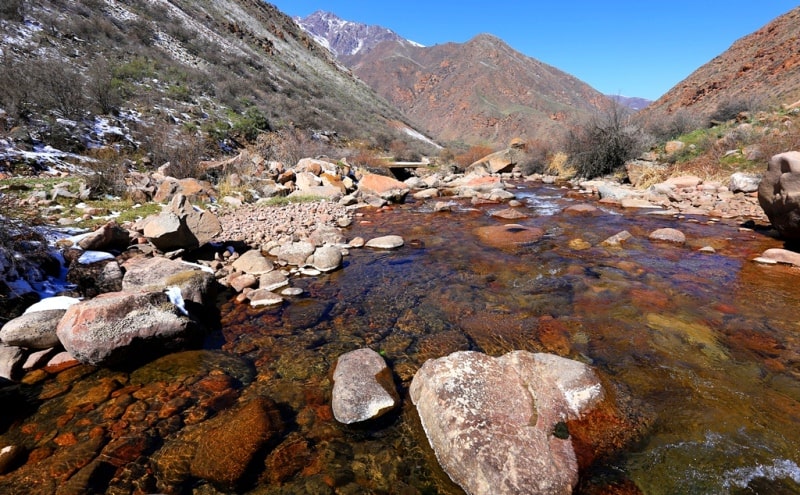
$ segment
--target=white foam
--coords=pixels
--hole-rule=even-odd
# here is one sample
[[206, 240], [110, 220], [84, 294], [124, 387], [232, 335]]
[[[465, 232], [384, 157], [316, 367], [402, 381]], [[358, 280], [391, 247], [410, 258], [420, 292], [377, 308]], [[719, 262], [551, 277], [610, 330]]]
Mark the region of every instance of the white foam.
[[723, 487], [728, 488], [736, 487], [739, 488], [745, 488], [755, 479], [762, 478], [773, 481], [780, 479], [789, 479], [800, 485], [800, 466], [793, 461], [786, 459], [777, 459], [770, 465], [758, 464], [752, 467], [744, 467], [726, 471], [724, 475]]
[[185, 303], [183, 298], [181, 292], [180, 288], [176, 286], [170, 286], [165, 289], [165, 293], [166, 293], [171, 303], [175, 305], [179, 309], [183, 315], [188, 316], [188, 312], [185, 307]]
[[80, 299], [66, 296], [55, 296], [43, 299], [27, 308], [25, 311], [26, 314], [36, 312], [38, 311], [67, 309], [74, 304], [81, 301]]

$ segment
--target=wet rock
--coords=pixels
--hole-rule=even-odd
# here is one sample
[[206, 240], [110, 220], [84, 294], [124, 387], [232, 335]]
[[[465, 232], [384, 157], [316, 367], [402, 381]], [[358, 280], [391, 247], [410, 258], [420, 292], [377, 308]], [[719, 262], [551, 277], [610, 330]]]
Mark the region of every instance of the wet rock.
[[233, 268], [240, 272], [257, 276], [272, 271], [274, 268], [272, 261], [261, 254], [260, 250], [256, 249], [251, 249], [243, 254], [232, 263]]
[[279, 295], [264, 289], [256, 289], [248, 293], [247, 296], [250, 301], [250, 305], [254, 307], [267, 306], [273, 306], [281, 304], [283, 302], [283, 298]]
[[601, 243], [603, 246], [612, 247], [619, 247], [624, 242], [631, 238], [633, 236], [627, 231], [622, 231], [608, 238]]
[[767, 170], [758, 188], [758, 200], [760, 205], [770, 221], [782, 238], [792, 240], [800, 239], [800, 151], [791, 151], [773, 156], [769, 161]]
[[583, 215], [590, 216], [597, 215], [602, 213], [600, 209], [588, 204], [582, 203], [580, 204], [571, 205], [564, 209], [563, 213], [574, 215]]
[[164, 349], [174, 349], [198, 336], [197, 329], [190, 319], [182, 314], [164, 292], [114, 292], [100, 295], [93, 299], [81, 302], [70, 307], [59, 323], [56, 330], [59, 339], [69, 353], [81, 362], [94, 365], [116, 363], [131, 359], [139, 359], [143, 355], [163, 353]]
[[323, 246], [316, 249], [308, 261], [309, 264], [316, 269], [322, 272], [328, 272], [333, 271], [341, 267], [343, 259], [341, 251], [338, 247], [332, 246]]
[[232, 275], [228, 282], [230, 286], [233, 290], [237, 292], [241, 292], [246, 289], [254, 287], [258, 283], [258, 279], [254, 275], [247, 273], [237, 274]]
[[332, 408], [334, 416], [339, 422], [350, 424], [376, 418], [395, 408], [400, 401], [393, 381], [392, 374], [382, 357], [371, 349], [365, 348], [349, 352], [339, 356], [333, 376], [334, 383], [332, 395]]
[[282, 427], [280, 416], [274, 403], [265, 397], [258, 397], [236, 405], [194, 428], [186, 429], [179, 435], [165, 444], [152, 458], [164, 491], [175, 492], [192, 480], [200, 479], [208, 481], [218, 489], [228, 492], [240, 490], [247, 479], [247, 474], [255, 458], [280, 434]]
[[25, 449], [19, 445], [6, 445], [0, 449], [0, 474], [4, 474], [9, 471], [12, 467], [20, 461], [25, 453]]
[[359, 181], [358, 188], [362, 195], [371, 196], [376, 196], [383, 200], [396, 203], [402, 203], [406, 195], [410, 192], [410, 188], [404, 183], [393, 178], [381, 175], [365, 173]]
[[544, 235], [544, 231], [540, 228], [523, 226], [518, 224], [508, 224], [499, 226], [489, 226], [476, 228], [474, 231], [478, 238], [485, 244], [502, 249], [513, 249], [538, 242]]
[[500, 173], [511, 172], [522, 153], [515, 148], [509, 148], [488, 155], [478, 160], [466, 168], [465, 173], [496, 174]]
[[570, 493], [578, 480], [578, 463], [566, 430], [561, 426], [567, 421], [579, 418], [603, 399], [603, 388], [594, 372], [584, 364], [556, 356], [517, 351], [495, 358], [467, 350], [426, 362], [415, 375], [410, 387], [411, 400], [416, 405], [424, 430], [440, 464], [451, 479], [470, 494], [546, 494]]
[[755, 260], [762, 262], [766, 261], [774, 263], [786, 264], [796, 266], [800, 266], [800, 253], [778, 248], [772, 248], [764, 251], [759, 258]]
[[259, 279], [259, 288], [268, 291], [273, 291], [282, 287], [284, 287], [289, 284], [288, 277], [280, 271], [273, 271], [262, 275]]
[[516, 220], [526, 218], [529, 216], [524, 213], [516, 209], [509, 208], [503, 210], [492, 212], [491, 216], [507, 220]]
[[47, 349], [58, 345], [59, 341], [56, 332], [56, 326], [67, 310], [63, 309], [53, 309], [26, 313], [6, 323], [0, 330], [0, 341], [7, 345], [22, 347], [29, 349]]
[[116, 222], [112, 220], [80, 240], [78, 244], [82, 249], [87, 250], [107, 251], [116, 250], [122, 251], [127, 248], [130, 242], [130, 233], [125, 229], [119, 226]]
[[686, 238], [684, 234], [680, 231], [676, 229], [670, 228], [661, 228], [663, 229], [658, 229], [652, 232], [649, 236], [650, 240], [660, 241], [678, 244], [683, 244], [686, 242]]
[[401, 236], [395, 235], [388, 235], [375, 238], [373, 238], [366, 242], [365, 246], [369, 248], [382, 249], [395, 249], [404, 246], [404, 240]]

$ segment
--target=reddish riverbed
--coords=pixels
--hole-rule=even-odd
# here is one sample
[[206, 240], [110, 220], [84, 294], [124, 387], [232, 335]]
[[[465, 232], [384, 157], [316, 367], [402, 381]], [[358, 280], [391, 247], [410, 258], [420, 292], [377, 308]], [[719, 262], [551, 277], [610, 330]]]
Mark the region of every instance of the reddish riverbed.
[[[416, 424], [415, 412], [406, 397], [403, 409], [371, 425], [351, 428], [336, 423], [330, 411], [331, 369], [339, 354], [368, 345], [385, 356], [403, 393], [422, 362], [464, 348], [497, 355], [515, 349], [552, 352], [592, 364], [606, 379], [622, 387], [652, 417], [652, 426], [644, 440], [588, 474], [592, 485], [636, 486], [645, 494], [800, 493], [800, 282], [800, 269], [756, 264], [750, 260], [767, 248], [782, 246], [763, 231], [739, 228], [744, 219], [708, 223], [706, 218], [678, 219], [604, 207], [597, 215], [567, 215], [560, 210], [581, 200], [565, 198], [563, 189], [529, 184], [517, 191], [530, 217], [515, 222], [545, 229], [545, 238], [531, 246], [507, 251], [482, 244], [472, 231], [477, 227], [501, 223], [488, 214], [505, 206], [454, 203], [452, 213], [432, 213], [430, 206], [415, 202], [382, 212], [365, 212], [347, 232], [348, 237], [400, 234], [407, 245], [391, 252], [352, 250], [343, 269], [329, 275], [293, 281], [306, 294], [275, 309], [255, 309], [221, 300], [223, 332], [209, 339], [206, 350], [171, 355], [135, 370], [99, 370], [82, 365], [52, 377], [36, 376], [11, 399], [19, 405], [8, 412], [1, 441], [25, 446], [27, 464], [0, 478], [0, 493], [28, 493], [62, 493], [103, 492], [114, 493], [225, 493], [204, 482], [196, 465], [205, 439], [225, 429], [203, 427], [241, 398], [265, 396], [272, 420], [267, 447], [232, 491], [258, 493], [460, 493], [437, 468]], [[685, 246], [650, 242], [647, 234], [659, 227], [676, 227], [687, 235]], [[601, 241], [625, 229], [633, 235], [619, 250], [601, 247]], [[703, 246], [713, 246], [715, 253], [698, 252]]]

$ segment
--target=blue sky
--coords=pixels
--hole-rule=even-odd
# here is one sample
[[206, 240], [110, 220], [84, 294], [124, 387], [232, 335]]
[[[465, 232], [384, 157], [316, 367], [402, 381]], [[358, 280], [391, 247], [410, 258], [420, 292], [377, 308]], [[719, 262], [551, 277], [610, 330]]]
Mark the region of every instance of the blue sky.
[[604, 93], [656, 99], [701, 66], [726, 50], [736, 40], [755, 31], [780, 15], [799, 5], [796, 1], [770, 0], [575, 1], [566, 0], [543, 2], [539, 1], [473, 0], [449, 1], [417, 0], [390, 1], [332, 0], [269, 0], [286, 14], [303, 17], [317, 10], [333, 12], [343, 19], [390, 28], [405, 38], [427, 45], [466, 41], [479, 33], [490, 33], [503, 39], [514, 49], [571, 74]]

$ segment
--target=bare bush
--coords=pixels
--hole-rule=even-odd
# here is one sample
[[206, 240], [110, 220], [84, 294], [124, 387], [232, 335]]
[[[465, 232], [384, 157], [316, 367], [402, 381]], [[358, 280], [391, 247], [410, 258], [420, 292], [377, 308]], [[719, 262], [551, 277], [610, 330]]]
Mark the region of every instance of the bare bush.
[[567, 135], [566, 149], [569, 155], [569, 165], [573, 167], [579, 176], [591, 178], [612, 173], [624, 165], [625, 161], [635, 157], [645, 148], [647, 138], [641, 128], [633, 124], [629, 115], [620, 105], [614, 104], [603, 112], [596, 115], [584, 124], [571, 130]]
[[461, 169], [465, 169], [473, 163], [490, 154], [494, 151], [491, 147], [484, 145], [473, 145], [466, 151], [455, 156], [455, 162]]
[[765, 104], [762, 98], [758, 96], [744, 97], [746, 96], [739, 96], [730, 98], [720, 102], [717, 106], [715, 110], [710, 116], [711, 121], [720, 123], [735, 119], [740, 114], [744, 112], [749, 113], [753, 113], [764, 108]]
[[144, 151], [148, 153], [153, 163], [158, 166], [169, 163], [169, 174], [176, 178], [197, 177], [200, 172], [199, 163], [202, 158], [205, 149], [203, 139], [197, 135], [188, 132], [179, 127], [163, 123], [158, 123], [141, 130]]
[[528, 143], [525, 148], [525, 152], [522, 156], [518, 164], [520, 171], [525, 175], [529, 175], [537, 173], [546, 173], [548, 166], [550, 153], [546, 144], [539, 140], [535, 140]]
[[0, 19], [4, 19], [10, 21], [20, 22], [24, 20], [25, 8], [25, 4], [24, 0], [3, 0], [0, 4]]
[[708, 123], [703, 117], [694, 113], [687, 109], [682, 108], [671, 114], [660, 115], [644, 125], [645, 129], [656, 139], [660, 141], [667, 141], [701, 128], [707, 127]]

